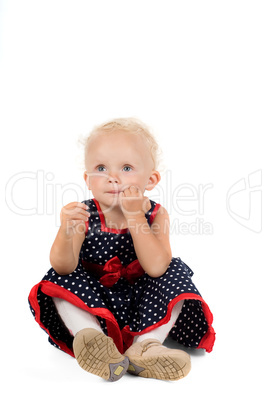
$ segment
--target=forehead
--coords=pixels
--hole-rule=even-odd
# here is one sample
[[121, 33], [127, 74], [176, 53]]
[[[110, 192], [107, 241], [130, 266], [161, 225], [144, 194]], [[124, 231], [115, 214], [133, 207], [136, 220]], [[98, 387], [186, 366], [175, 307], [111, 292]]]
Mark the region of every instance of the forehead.
[[135, 158], [137, 160], [142, 160], [148, 157], [149, 151], [144, 138], [140, 135], [129, 132], [127, 131], [117, 130], [110, 132], [100, 132], [93, 136], [88, 145], [87, 154], [91, 160], [96, 158], [121, 157]]
[[96, 147], [98, 145], [104, 141], [113, 143], [114, 141], [116, 142], [120, 142], [124, 143], [136, 141], [136, 140], [143, 141], [142, 135], [138, 135], [129, 131], [123, 130], [113, 130], [111, 131], [100, 131], [95, 134], [92, 138], [90, 142], [90, 146], [93, 142]]

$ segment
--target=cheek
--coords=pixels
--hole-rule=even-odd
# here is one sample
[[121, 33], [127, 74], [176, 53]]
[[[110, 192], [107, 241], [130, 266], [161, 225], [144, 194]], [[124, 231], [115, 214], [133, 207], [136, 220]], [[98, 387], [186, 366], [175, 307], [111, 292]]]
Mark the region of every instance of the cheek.
[[135, 184], [139, 182], [137, 181], [139, 181], [137, 176], [133, 174], [127, 174], [129, 175], [125, 175], [120, 178], [120, 181], [125, 184]]
[[134, 185], [141, 188], [144, 188], [146, 184], [144, 181], [144, 177], [142, 176], [134, 175], [135, 174], [131, 175], [127, 175], [129, 176], [123, 178], [123, 184], [126, 185]]
[[104, 180], [99, 177], [93, 175], [89, 177], [88, 182], [90, 188], [96, 188], [100, 186], [101, 185], [101, 181], [102, 181]]

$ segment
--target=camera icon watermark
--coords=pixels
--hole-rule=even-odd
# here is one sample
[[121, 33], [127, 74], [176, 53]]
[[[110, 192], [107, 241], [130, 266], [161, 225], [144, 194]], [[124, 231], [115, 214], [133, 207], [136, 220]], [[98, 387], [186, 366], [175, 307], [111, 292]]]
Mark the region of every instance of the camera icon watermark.
[[239, 224], [248, 229], [256, 233], [260, 233], [262, 230], [262, 170], [260, 169], [251, 173], [245, 178], [240, 179], [231, 186], [227, 193], [226, 200], [226, 206], [228, 214]]
[[[60, 226], [60, 211], [65, 198], [78, 201], [84, 198], [87, 188], [86, 184], [80, 185], [73, 183], [67, 183], [63, 184], [55, 182], [55, 175], [50, 172], [46, 173], [41, 170], [34, 172], [19, 172], [10, 177], [6, 185], [6, 204], [13, 213], [26, 216], [35, 215], [55, 215], [56, 226]], [[154, 191], [153, 198], [155, 202], [164, 203], [171, 217], [170, 229], [171, 233], [186, 235], [191, 234], [196, 235], [210, 235], [214, 233], [214, 228], [212, 222], [206, 221], [205, 216], [207, 207], [206, 198], [214, 189], [213, 183], [195, 185], [188, 183], [176, 184], [171, 172], [167, 172], [164, 183], [158, 185]], [[229, 189], [226, 195], [226, 208], [230, 217], [239, 224], [255, 233], [260, 233], [262, 229], [262, 170], [260, 169], [235, 182]], [[21, 192], [28, 194], [26, 201], [22, 202]]]

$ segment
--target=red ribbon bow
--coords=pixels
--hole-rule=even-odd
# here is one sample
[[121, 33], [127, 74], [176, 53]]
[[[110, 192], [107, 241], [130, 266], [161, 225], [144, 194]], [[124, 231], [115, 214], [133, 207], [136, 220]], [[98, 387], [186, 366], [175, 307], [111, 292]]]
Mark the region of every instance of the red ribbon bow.
[[144, 271], [137, 259], [130, 263], [128, 266], [124, 267], [121, 263], [120, 259], [117, 256], [107, 261], [103, 269], [103, 272], [108, 272], [100, 278], [101, 284], [107, 287], [112, 287], [121, 277], [126, 279], [129, 283], [133, 284], [138, 278], [144, 274]]

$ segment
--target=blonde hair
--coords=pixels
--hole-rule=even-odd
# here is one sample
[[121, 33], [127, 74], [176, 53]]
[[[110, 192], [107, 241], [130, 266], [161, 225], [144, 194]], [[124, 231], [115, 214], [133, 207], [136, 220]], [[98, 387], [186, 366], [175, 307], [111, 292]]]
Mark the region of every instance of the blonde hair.
[[88, 150], [89, 145], [91, 140], [97, 135], [104, 132], [111, 132], [115, 130], [120, 130], [131, 133], [135, 135], [140, 135], [144, 139], [152, 158], [154, 165], [153, 169], [157, 170], [159, 166], [161, 157], [161, 150], [154, 136], [149, 128], [141, 121], [135, 118], [116, 118], [95, 127], [94, 128], [85, 141], [84, 155], [85, 165], [86, 167], [86, 161]]

